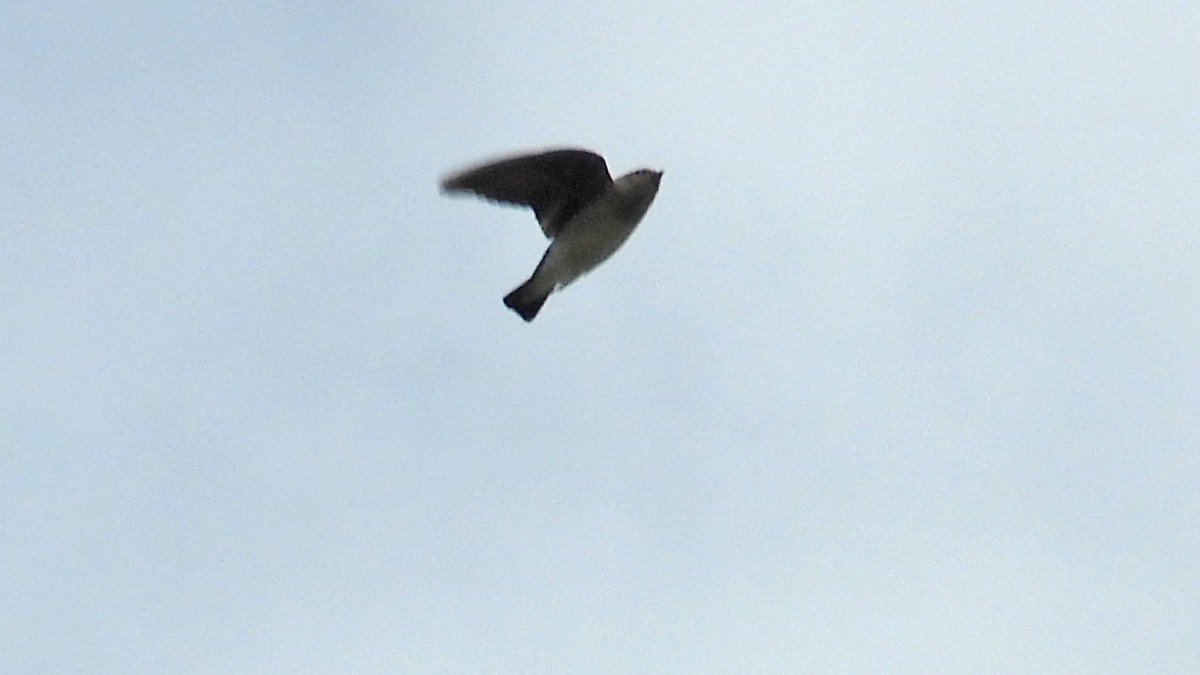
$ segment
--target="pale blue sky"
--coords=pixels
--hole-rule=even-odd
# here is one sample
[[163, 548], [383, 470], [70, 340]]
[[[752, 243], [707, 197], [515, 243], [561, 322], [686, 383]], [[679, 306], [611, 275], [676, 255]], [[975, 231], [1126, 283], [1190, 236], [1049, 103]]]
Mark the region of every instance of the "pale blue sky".
[[[761, 3], [324, 3], [8, 2], [0, 10], [0, 673], [1199, 673], [1200, 660], [1200, 11], [1194, 3]], [[438, 177], [481, 158], [562, 143], [601, 151], [615, 174], [648, 165], [666, 171], [657, 201], [626, 247], [525, 324], [500, 302], [534, 267], [546, 245], [530, 213], [438, 194]]]

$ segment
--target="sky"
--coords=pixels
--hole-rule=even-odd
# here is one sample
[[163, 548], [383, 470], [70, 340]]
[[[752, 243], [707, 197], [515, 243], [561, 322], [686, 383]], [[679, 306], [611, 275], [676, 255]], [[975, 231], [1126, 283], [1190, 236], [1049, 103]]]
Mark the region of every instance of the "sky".
[[[0, 607], [0, 673], [1197, 673], [1200, 666], [1200, 14], [1194, 2], [829, 3], [825, 2], [24, 2], [0, 6]], [[665, 171], [656, 203], [616, 257], [558, 294], [526, 325], [500, 299], [531, 273], [547, 244], [529, 211], [438, 193], [442, 175], [491, 157], [566, 144], [600, 151], [615, 176], [644, 166]]]

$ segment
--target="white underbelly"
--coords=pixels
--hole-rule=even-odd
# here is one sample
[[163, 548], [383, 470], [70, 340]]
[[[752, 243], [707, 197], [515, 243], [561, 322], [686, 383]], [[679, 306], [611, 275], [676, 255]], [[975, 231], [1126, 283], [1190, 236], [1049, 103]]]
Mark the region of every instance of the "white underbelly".
[[614, 218], [607, 208], [591, 208], [583, 211], [565, 227], [553, 241], [546, 255], [541, 271], [558, 286], [565, 286], [595, 268], [614, 254], [629, 237], [635, 228], [637, 223], [628, 223]]

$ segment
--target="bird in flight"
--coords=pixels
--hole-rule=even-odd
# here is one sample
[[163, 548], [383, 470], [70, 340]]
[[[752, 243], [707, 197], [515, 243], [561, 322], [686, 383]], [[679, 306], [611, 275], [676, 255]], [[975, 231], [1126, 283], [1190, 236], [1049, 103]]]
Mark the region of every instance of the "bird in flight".
[[613, 181], [602, 156], [588, 150], [564, 148], [500, 159], [452, 174], [441, 182], [441, 189], [448, 193], [470, 192], [495, 201], [531, 207], [542, 230], [551, 243], [530, 278], [503, 298], [505, 304], [528, 322], [532, 321], [552, 292], [568, 285], [612, 256], [627, 239], [644, 216], [657, 194], [663, 172], [640, 168]]

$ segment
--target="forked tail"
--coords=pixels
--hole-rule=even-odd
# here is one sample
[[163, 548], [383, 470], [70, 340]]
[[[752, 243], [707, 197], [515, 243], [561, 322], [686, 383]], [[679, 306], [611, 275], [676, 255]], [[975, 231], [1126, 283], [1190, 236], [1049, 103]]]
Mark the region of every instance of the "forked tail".
[[548, 289], [540, 288], [532, 278], [504, 297], [503, 301], [505, 305], [516, 312], [527, 322], [532, 321], [539, 311], [554, 287]]

